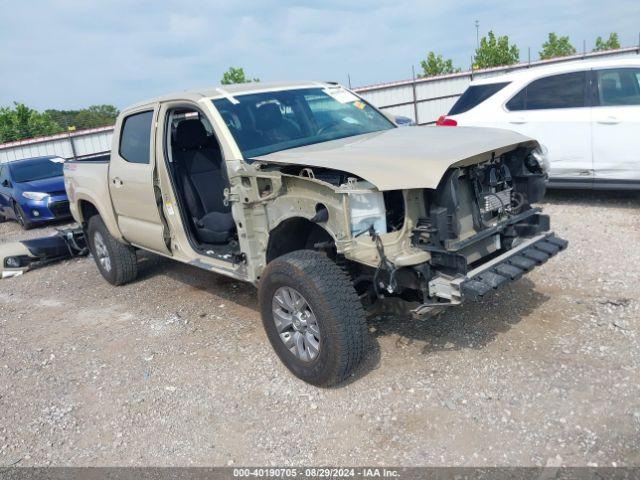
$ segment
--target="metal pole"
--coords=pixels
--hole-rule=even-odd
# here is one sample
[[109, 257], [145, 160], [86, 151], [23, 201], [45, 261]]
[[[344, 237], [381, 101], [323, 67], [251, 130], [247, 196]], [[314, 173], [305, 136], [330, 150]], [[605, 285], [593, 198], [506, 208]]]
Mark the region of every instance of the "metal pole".
[[583, 40], [583, 59], [586, 55], [586, 40]]
[[477, 20], [475, 20], [476, 35], [477, 45], [477, 50], [479, 47], [479, 21]]
[[75, 160], [77, 159], [77, 156], [74, 141], [70, 131], [68, 131], [68, 137], [70, 144], [71, 149], [74, 161]]
[[530, 67], [531, 61], [531, 49], [532, 48], [528, 47], [528, 63]]
[[419, 126], [418, 109], [417, 98], [416, 83], [415, 68], [412, 64], [412, 90], [413, 96], [414, 116], [414, 120], [417, 126], [418, 124]]
[[352, 88], [351, 83], [350, 75], [349, 73], [347, 74], [348, 78], [348, 84], [350, 90]]

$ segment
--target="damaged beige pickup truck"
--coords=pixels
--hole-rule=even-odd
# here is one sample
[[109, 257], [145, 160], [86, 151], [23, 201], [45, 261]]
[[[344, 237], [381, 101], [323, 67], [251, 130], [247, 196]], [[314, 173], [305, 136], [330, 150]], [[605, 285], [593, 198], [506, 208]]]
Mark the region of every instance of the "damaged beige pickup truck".
[[280, 359], [299, 378], [318, 386], [333, 385], [349, 376], [365, 354], [365, 309], [382, 302], [405, 305], [417, 318], [433, 308], [450, 307], [485, 294], [545, 262], [568, 244], [549, 231], [549, 218], [530, 205], [543, 197], [546, 179], [544, 155], [536, 141], [510, 131], [472, 128], [396, 127], [387, 116], [350, 91], [334, 83], [313, 82], [294, 84], [248, 84], [174, 94], [147, 101], [125, 109], [117, 119], [110, 160], [66, 162], [65, 180], [74, 218], [82, 225], [99, 270], [108, 282], [118, 286], [136, 279], [136, 250], [142, 249], [259, 286], [259, 306], [267, 336]]

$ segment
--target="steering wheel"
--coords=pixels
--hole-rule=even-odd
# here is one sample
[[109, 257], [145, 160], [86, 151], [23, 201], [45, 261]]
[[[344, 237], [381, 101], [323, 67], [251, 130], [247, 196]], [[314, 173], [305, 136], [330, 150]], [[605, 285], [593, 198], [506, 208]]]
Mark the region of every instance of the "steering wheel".
[[319, 128], [317, 132], [318, 135], [321, 135], [330, 131], [336, 127], [340, 126], [342, 122], [339, 120], [330, 123]]

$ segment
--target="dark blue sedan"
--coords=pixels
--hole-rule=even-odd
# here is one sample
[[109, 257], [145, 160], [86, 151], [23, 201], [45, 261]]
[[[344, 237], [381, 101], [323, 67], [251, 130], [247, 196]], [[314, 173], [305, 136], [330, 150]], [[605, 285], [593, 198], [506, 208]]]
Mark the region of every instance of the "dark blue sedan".
[[69, 204], [64, 185], [63, 172], [64, 159], [56, 156], [47, 156], [14, 161], [0, 164], [0, 221], [8, 219], [16, 219], [26, 230], [38, 223], [66, 218], [70, 217]]

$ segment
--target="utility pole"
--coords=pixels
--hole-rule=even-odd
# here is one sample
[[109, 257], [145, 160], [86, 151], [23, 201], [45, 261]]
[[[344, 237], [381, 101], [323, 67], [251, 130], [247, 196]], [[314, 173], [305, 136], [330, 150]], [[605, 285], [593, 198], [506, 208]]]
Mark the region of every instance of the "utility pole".
[[475, 20], [476, 35], [477, 45], [477, 50], [479, 47], [479, 21], [477, 20]]
[[414, 120], [416, 125], [419, 125], [418, 110], [417, 94], [416, 83], [415, 67], [412, 64], [412, 90], [413, 98], [414, 116]]

